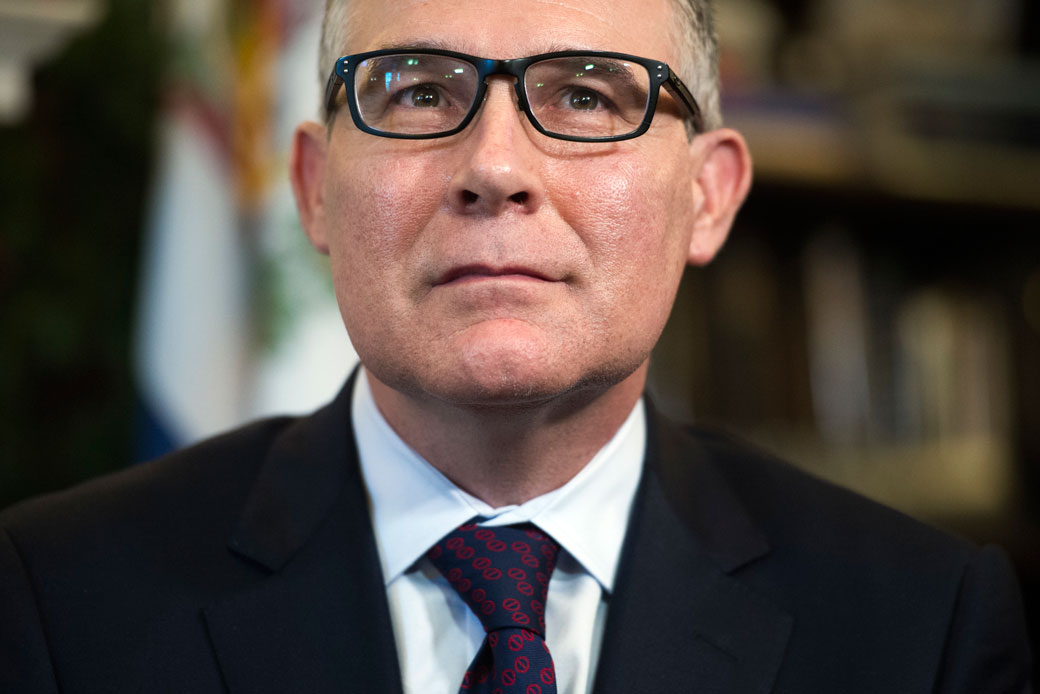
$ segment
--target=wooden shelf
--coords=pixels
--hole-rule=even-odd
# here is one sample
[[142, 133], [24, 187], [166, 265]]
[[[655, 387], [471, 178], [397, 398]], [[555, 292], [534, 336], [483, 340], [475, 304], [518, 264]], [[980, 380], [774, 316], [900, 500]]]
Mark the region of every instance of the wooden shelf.
[[[724, 106], [727, 124], [745, 134], [754, 159], [756, 175], [763, 180], [816, 187], [875, 190], [897, 197], [942, 202], [957, 202], [1040, 211], [1040, 147], [1030, 142], [1017, 145], [1012, 142], [924, 133], [909, 121], [906, 104], [897, 93], [880, 94], [856, 104], [834, 96], [787, 93], [779, 90], [729, 95]], [[1040, 126], [1040, 105], [1024, 104], [1018, 122]], [[949, 119], [964, 118], [963, 114], [953, 113]]]

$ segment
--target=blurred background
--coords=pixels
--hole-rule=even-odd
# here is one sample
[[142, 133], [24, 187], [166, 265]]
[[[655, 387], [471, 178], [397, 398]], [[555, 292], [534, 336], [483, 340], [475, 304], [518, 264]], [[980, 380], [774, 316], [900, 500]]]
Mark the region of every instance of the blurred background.
[[[728, 0], [718, 3], [726, 120], [746, 134], [756, 161], [757, 182], [726, 249], [711, 267], [689, 272], [652, 366], [652, 388], [659, 405], [676, 416], [727, 429], [812, 471], [978, 542], [998, 542], [1008, 549], [1020, 574], [1035, 639], [1040, 632], [1040, 4], [1026, 0]], [[311, 251], [295, 217], [286, 171], [291, 128], [317, 112], [319, 0], [0, 0], [0, 490], [0, 506], [137, 462], [260, 415], [309, 410], [333, 396], [356, 359], [339, 319], [324, 258]]]

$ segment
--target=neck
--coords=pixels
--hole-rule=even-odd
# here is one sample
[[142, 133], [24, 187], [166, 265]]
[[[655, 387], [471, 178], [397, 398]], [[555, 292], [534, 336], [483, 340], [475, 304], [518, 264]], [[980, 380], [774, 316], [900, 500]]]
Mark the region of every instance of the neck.
[[571, 393], [537, 405], [495, 408], [461, 407], [433, 399], [417, 399], [391, 388], [366, 371], [373, 397], [385, 419], [402, 439], [456, 485], [493, 507], [522, 503], [560, 487], [576, 475], [617, 432], [642, 394], [648, 368], [645, 362], [631, 375], [619, 383], [600, 391]]

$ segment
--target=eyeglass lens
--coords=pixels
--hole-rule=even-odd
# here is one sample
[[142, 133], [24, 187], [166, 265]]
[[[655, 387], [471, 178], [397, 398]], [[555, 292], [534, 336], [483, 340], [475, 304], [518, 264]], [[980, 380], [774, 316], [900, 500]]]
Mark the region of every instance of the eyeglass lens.
[[[524, 87], [533, 116], [546, 131], [562, 135], [595, 138], [620, 136], [636, 131], [647, 113], [651, 77], [643, 66], [622, 60], [595, 56], [547, 58], [530, 65], [524, 76]], [[367, 59], [356, 66], [354, 90], [359, 113], [366, 125], [379, 131], [396, 134], [431, 134], [453, 130], [463, 121], [473, 105], [480, 85], [476, 68], [466, 61], [445, 56], [422, 54], [396, 54]]]

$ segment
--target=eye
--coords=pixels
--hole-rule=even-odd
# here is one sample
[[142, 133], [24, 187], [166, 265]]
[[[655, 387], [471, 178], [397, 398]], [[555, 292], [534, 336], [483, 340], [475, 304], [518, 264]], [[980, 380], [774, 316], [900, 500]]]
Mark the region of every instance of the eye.
[[410, 89], [410, 98], [412, 106], [422, 108], [428, 108], [438, 106], [440, 102], [440, 95], [437, 90], [431, 85], [420, 85]]
[[594, 110], [599, 106], [600, 98], [596, 93], [586, 89], [577, 89], [569, 96], [569, 105], [576, 110]]

